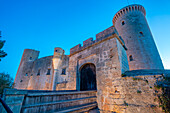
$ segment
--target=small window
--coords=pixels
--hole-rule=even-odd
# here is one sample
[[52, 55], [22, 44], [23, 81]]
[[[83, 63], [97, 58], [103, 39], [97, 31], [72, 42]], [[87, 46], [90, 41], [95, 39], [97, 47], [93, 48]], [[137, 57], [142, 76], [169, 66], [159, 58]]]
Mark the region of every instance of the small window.
[[122, 21], [122, 25], [126, 24], [124, 23], [126, 22]]
[[140, 34], [140, 36], [144, 36], [143, 32], [139, 32]]
[[33, 74], [30, 75], [33, 76]]
[[20, 80], [21, 83], [23, 80]]
[[58, 50], [55, 50], [56, 53]]
[[66, 68], [63, 68], [62, 71], [61, 75], [66, 75]]
[[32, 57], [28, 58], [31, 60], [32, 60]]
[[129, 57], [129, 61], [133, 61], [133, 58], [131, 54]]
[[28, 76], [28, 73], [26, 73], [25, 76]]
[[51, 69], [49, 69], [48, 68], [47, 73], [46, 75], [50, 75]]
[[40, 70], [39, 68], [37, 75], [37, 76], [40, 75]]

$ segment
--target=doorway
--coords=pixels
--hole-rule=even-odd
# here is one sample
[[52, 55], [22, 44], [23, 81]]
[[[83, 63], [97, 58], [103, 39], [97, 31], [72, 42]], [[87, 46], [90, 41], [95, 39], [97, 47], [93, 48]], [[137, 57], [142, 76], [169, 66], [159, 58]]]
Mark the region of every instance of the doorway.
[[80, 89], [81, 91], [90, 90], [97, 90], [96, 79], [96, 68], [94, 64], [90, 63], [91, 64], [85, 64], [80, 70]]

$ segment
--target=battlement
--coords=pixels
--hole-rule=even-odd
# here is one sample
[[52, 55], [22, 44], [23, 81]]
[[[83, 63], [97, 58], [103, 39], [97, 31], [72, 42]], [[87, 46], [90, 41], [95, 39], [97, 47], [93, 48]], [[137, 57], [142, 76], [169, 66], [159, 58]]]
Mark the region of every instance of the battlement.
[[79, 44], [70, 49], [70, 54], [72, 54], [85, 48], [94, 44], [107, 38], [111, 36], [116, 33], [117, 33], [114, 27], [112, 26], [103, 31], [97, 34], [96, 35], [96, 40], [93, 41], [93, 38], [90, 38], [84, 41], [83, 42], [83, 46], [80, 45], [82, 44]]
[[146, 12], [143, 6], [142, 5], [134, 4], [132, 5], [130, 5], [123, 8], [117, 12], [113, 18], [112, 23], [113, 21], [113, 25], [115, 25], [116, 20], [122, 15], [127, 13], [130, 12], [135, 11], [139, 11], [143, 12], [144, 15], [146, 15]]

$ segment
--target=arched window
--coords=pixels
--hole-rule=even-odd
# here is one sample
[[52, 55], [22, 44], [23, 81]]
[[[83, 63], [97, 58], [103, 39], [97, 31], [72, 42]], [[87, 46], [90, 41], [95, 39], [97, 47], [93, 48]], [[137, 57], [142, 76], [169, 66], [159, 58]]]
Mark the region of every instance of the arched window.
[[143, 32], [140, 31], [139, 34], [140, 32], [140, 36], [144, 36]]
[[122, 25], [126, 24], [124, 23], [126, 22], [122, 21]]
[[133, 61], [133, 58], [131, 54], [129, 57], [129, 61]]
[[48, 68], [47, 73], [46, 75], [50, 75], [51, 69], [49, 69]]
[[39, 68], [37, 75], [38, 77], [40, 74], [40, 70]]
[[28, 58], [31, 60], [32, 60], [32, 57]]
[[63, 68], [62, 71], [61, 75], [66, 75], [66, 68]]

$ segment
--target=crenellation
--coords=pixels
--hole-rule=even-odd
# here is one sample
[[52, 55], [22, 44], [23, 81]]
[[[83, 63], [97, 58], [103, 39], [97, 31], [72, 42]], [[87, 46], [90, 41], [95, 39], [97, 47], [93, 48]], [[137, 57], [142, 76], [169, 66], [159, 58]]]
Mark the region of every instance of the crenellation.
[[79, 44], [70, 49], [70, 54], [74, 53], [75, 52], [80, 50], [81, 48], [81, 44]]
[[83, 42], [83, 47], [86, 47], [92, 45], [94, 43], [93, 38], [90, 38], [84, 41]]
[[130, 5], [121, 9], [121, 10], [116, 13], [113, 19], [113, 25], [115, 25], [116, 20], [123, 15], [130, 12], [135, 11], [141, 11], [144, 15], [145, 17], [146, 13], [146, 12], [143, 6], [139, 5], [135, 5], [137, 4], [133, 5]]
[[79, 44], [70, 49], [70, 54], [72, 54], [76, 52], [80, 51], [85, 48], [90, 46], [100, 41], [102, 41], [102, 40], [107, 38], [111, 36], [116, 33], [117, 35], [117, 33], [114, 27], [112, 26], [103, 31], [97, 34], [96, 35], [96, 40], [93, 41], [93, 38], [90, 38], [84, 41], [83, 42], [83, 46], [80, 45], [82, 44]]

